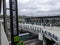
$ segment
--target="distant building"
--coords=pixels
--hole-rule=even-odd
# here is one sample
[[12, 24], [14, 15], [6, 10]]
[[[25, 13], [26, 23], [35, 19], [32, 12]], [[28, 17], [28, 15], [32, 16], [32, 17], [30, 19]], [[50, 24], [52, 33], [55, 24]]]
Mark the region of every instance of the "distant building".
[[25, 17], [25, 23], [34, 24], [38, 25], [42, 25], [49, 26], [51, 24], [53, 26], [60, 26], [60, 16], [42, 16], [40, 17], [36, 16], [38, 17], [34, 17], [30, 16], [32, 17]]

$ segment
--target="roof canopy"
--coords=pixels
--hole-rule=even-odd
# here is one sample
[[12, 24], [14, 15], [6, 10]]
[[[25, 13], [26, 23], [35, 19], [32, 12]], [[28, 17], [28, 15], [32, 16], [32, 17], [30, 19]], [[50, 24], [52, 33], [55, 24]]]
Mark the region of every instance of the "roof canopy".
[[60, 15], [56, 16], [33, 16], [35, 17], [30, 16], [24, 17], [25, 19], [32, 18], [60, 18]]

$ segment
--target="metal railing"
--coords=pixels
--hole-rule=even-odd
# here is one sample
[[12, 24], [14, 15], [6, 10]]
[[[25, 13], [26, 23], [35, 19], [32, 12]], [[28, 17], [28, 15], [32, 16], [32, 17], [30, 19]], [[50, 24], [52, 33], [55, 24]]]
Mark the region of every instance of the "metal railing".
[[[20, 24], [20, 26], [19, 24], [20, 28], [25, 30], [30, 31], [34, 33], [36, 32], [37, 34], [40, 33], [46, 35], [48, 37], [49, 37], [55, 41], [58, 41], [59, 40], [57, 35], [56, 35], [53, 33], [49, 32], [46, 30], [44, 30], [40, 27], [32, 25], [26, 24]], [[49, 29], [48, 28], [48, 30], [49, 30]]]

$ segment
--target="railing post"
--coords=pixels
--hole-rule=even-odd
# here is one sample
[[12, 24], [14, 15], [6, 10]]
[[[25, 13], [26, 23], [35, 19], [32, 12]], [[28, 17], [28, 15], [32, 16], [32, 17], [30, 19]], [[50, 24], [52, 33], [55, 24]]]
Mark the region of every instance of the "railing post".
[[46, 39], [43, 34], [43, 45], [46, 45]]

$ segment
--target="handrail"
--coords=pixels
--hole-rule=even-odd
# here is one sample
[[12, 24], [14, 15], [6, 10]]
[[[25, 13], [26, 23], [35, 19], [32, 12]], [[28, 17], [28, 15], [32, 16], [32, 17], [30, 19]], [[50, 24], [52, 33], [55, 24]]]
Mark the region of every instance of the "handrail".
[[[56, 41], [60, 41], [59, 35], [58, 34], [60, 34], [60, 32], [56, 30], [52, 30], [53, 29], [53, 27], [49, 27], [52, 28], [52, 29], [47, 28], [47, 29], [41, 26], [38, 25], [29, 25], [29, 24], [19, 24], [20, 27], [21, 27], [21, 29], [24, 29], [34, 33], [36, 32], [37, 33], [38, 32], [38, 33], [43, 33], [45, 35], [46, 34], [46, 36], [51, 37], [52, 39]], [[40, 28], [41, 28], [41, 31], [40, 31]], [[30, 29], [32, 30], [30, 31]], [[41, 31], [43, 31], [41, 32]], [[31, 27], [30, 26], [31, 26]]]

